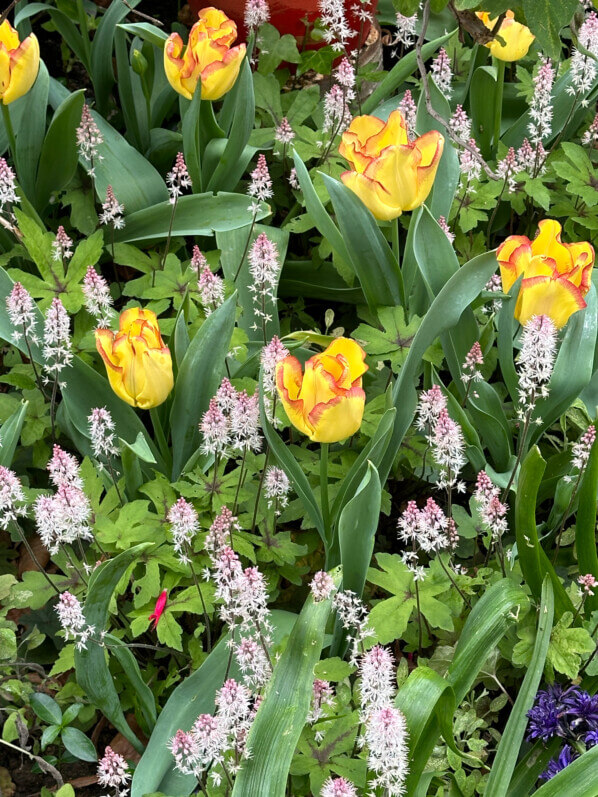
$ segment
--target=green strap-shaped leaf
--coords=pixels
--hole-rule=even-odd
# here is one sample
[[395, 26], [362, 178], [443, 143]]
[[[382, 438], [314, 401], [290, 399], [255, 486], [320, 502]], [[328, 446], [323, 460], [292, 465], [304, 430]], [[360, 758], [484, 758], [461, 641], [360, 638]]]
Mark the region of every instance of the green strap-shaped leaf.
[[510, 460], [513, 454], [512, 445], [512, 438], [501, 400], [493, 386], [489, 383], [481, 381], [475, 384], [475, 391], [471, 391], [468, 400], [468, 411], [478, 430], [481, 438], [487, 447], [496, 470], [502, 473], [508, 469]]
[[119, 0], [113, 0], [108, 9], [104, 14], [95, 33], [91, 48], [91, 75], [94, 86], [97, 105], [100, 112], [105, 115], [108, 111], [109, 97], [115, 81], [113, 66], [113, 46], [116, 27], [141, 0], [128, 0], [127, 4]]
[[[255, 224], [248, 246], [250, 226], [216, 233], [217, 246], [221, 253], [221, 262], [225, 278], [236, 285], [239, 296], [239, 304], [244, 309], [238, 324], [246, 333], [250, 341], [258, 341], [261, 349], [263, 342], [262, 318], [256, 313], [255, 293], [250, 290], [254, 285], [254, 279], [250, 272], [247, 255], [254, 240], [260, 234], [265, 233], [276, 246], [279, 254], [279, 261], [282, 265], [285, 259], [290, 236], [288, 232], [279, 228]], [[266, 301], [266, 311], [272, 318], [266, 321], [266, 339], [270, 340], [275, 335], [280, 335], [280, 328], [276, 301]], [[272, 288], [275, 297], [278, 292]], [[242, 258], [243, 262], [239, 270]]]
[[505, 797], [517, 762], [519, 751], [527, 725], [527, 713], [532, 706], [542, 677], [551, 634], [554, 615], [554, 593], [549, 577], [545, 576], [542, 587], [542, 594], [539, 610], [537, 632], [532, 657], [519, 691], [516, 702], [511, 711], [498, 748], [484, 793], [486, 797]]
[[248, 59], [245, 58], [235, 85], [230, 93], [229, 102], [233, 104], [234, 112], [229, 136], [226, 146], [218, 164], [207, 184], [207, 191], [218, 191], [224, 189], [234, 189], [243, 174], [244, 168], [241, 156], [249, 140], [255, 122], [255, 100], [252, 74]]
[[483, 65], [476, 68], [472, 77], [469, 96], [472, 116], [472, 129], [475, 130], [476, 140], [483, 156], [487, 158], [491, 158], [495, 110], [495, 95], [497, 87], [497, 72], [496, 67]]
[[[325, 635], [325, 628], [331, 605], [331, 598], [315, 603], [311, 595], [307, 599], [294, 627], [282, 656], [276, 664], [265, 694], [249, 733], [248, 742], [252, 755], [243, 765], [236, 779], [232, 797], [247, 797], [251, 795], [267, 795], [271, 797], [285, 797], [289, 770], [294, 752], [310, 708], [312, 687], [314, 677], [313, 670], [320, 657]], [[338, 572], [335, 579], [337, 584], [341, 576]]]
[[510, 289], [508, 298], [501, 299], [502, 305], [498, 313], [497, 328], [497, 348], [500, 367], [504, 382], [509, 392], [511, 398], [514, 402], [518, 401], [518, 377], [514, 359], [513, 346], [514, 335], [518, 324], [514, 317], [514, 313], [522, 278], [521, 276]]
[[553, 585], [557, 617], [567, 610], [575, 614], [575, 609], [546, 554], [539, 543], [536, 524], [536, 511], [537, 495], [546, 465], [537, 446], [533, 446], [521, 464], [518, 480], [515, 507], [515, 529], [517, 544], [517, 551], [523, 575], [536, 600], [540, 600], [544, 576], [548, 575]]
[[[385, 99], [395, 93], [401, 84], [417, 69], [416, 52], [412, 51], [397, 62], [375, 90], [362, 104], [362, 110], [364, 114], [372, 114]], [[438, 38], [423, 45], [422, 54], [424, 61], [429, 58], [453, 35], [454, 30]]]
[[[430, 302], [437, 296], [448, 281], [459, 269], [459, 264], [452, 245], [428, 208], [425, 205], [416, 220], [416, 228], [413, 239], [413, 252], [428, 291]], [[446, 359], [457, 390], [463, 397], [465, 388], [461, 378], [461, 368], [467, 354], [478, 338], [479, 332], [472, 308], [465, 308], [459, 322], [455, 327], [441, 335], [441, 340]]]
[[35, 186], [37, 170], [46, 130], [46, 118], [49, 88], [49, 76], [45, 64], [41, 61], [38, 75], [33, 87], [26, 96], [26, 105], [23, 117], [25, 123], [20, 125], [17, 135], [16, 157], [18, 181], [27, 197], [33, 203], [35, 196]]
[[144, 681], [139, 668], [137, 661], [130, 648], [121, 640], [113, 635], [107, 634], [105, 638], [106, 642], [111, 646], [111, 652], [119, 662], [137, 697], [142, 712], [150, 733], [153, 729], [157, 718], [155, 699], [152, 690]]
[[[494, 647], [498, 643], [512, 623], [519, 606], [527, 600], [522, 590], [510, 580], [504, 578], [488, 589], [469, 614], [464, 626], [445, 680], [453, 689], [455, 705], [459, 705], [473, 684], [481, 667]], [[429, 700], [417, 708], [416, 718], [417, 744], [411, 747], [411, 764], [406, 786], [406, 794], [416, 794], [420, 777], [442, 730], [437, 716], [433, 716], [438, 698], [442, 694], [441, 685], [436, 684]], [[409, 697], [401, 698], [401, 689], [396, 702], [400, 709], [404, 698], [407, 711], [413, 702]]]
[[40, 157], [35, 190], [36, 206], [40, 212], [45, 208], [53, 191], [58, 191], [66, 186], [75, 174], [78, 162], [78, 152], [76, 144], [76, 128], [80, 123], [85, 91], [79, 90], [69, 95], [56, 110], [44, 139]]
[[[183, 775], [174, 768], [174, 760], [167, 745], [178, 729], [189, 730], [200, 713], [213, 713], [215, 693], [222, 686], [230, 654], [230, 650], [225, 637], [216, 646], [198, 669], [182, 681], [172, 693], [160, 714], [145, 751], [135, 770], [131, 788], [131, 797], [139, 797], [156, 792], [179, 797], [186, 797], [197, 789], [197, 781], [193, 776]], [[298, 615], [276, 609], [272, 614], [274, 646], [290, 633]], [[240, 678], [238, 668], [233, 660], [229, 677]]]
[[361, 597], [373, 551], [375, 537], [378, 526], [382, 490], [377, 470], [369, 461], [367, 472], [354, 495], [341, 512], [338, 525], [338, 532], [343, 578], [342, 582], [344, 590], [350, 590]]
[[[598, 476], [598, 445], [594, 444], [581, 482], [579, 493], [579, 502], [575, 525], [576, 550], [581, 574], [591, 574], [598, 578], [598, 557], [596, 549], [596, 538], [595, 534], [597, 515]], [[587, 611], [593, 611], [598, 608], [598, 595], [588, 594], [585, 603]]]
[[200, 144], [201, 83], [201, 82], [199, 80], [191, 101], [179, 96], [179, 104], [182, 120], [183, 152], [193, 187], [193, 191], [197, 194], [202, 191], [201, 157]]
[[5, 421], [0, 430], [0, 465], [5, 467], [10, 468], [26, 415], [27, 411], [28, 401], [22, 401], [18, 409]]
[[[294, 489], [301, 500], [305, 509], [323, 541], [327, 545], [324, 528], [324, 524], [321, 511], [308, 480], [305, 474], [294, 456], [278, 435], [267, 418], [263, 400], [263, 390], [260, 390], [260, 415], [262, 430], [274, 456], [291, 481]], [[263, 377], [260, 373], [260, 383]]]
[[534, 793], [534, 797], [585, 797], [596, 797], [598, 793], [598, 746], [594, 746], [543, 785]]
[[535, 442], [569, 407], [590, 382], [593, 372], [594, 355], [598, 331], [598, 300], [596, 288], [593, 284], [586, 296], [587, 307], [571, 316], [567, 324], [565, 336], [559, 350], [550, 382], [550, 391], [548, 397], [539, 401], [534, 415], [542, 419], [542, 425], [534, 425], [530, 441]]
[[215, 311], [208, 316], [190, 343], [178, 371], [170, 417], [170, 423], [173, 454], [173, 480], [177, 479], [187, 461], [200, 444], [198, 425], [202, 415], [206, 410], [220, 383], [234, 326], [237, 294], [231, 296]]
[[[253, 216], [248, 207], [247, 197], [240, 194], [222, 193], [215, 195], [211, 193], [203, 193], [183, 196], [179, 198], [172, 228], [172, 235], [189, 236], [211, 235], [215, 232], [236, 229], [250, 224]], [[168, 234], [172, 212], [172, 205], [167, 201], [145, 208], [127, 216], [125, 228], [115, 231], [115, 241], [128, 243], [166, 238]], [[271, 213], [268, 206], [262, 203], [256, 217], [259, 222]]]
[[353, 497], [358, 486], [363, 479], [370, 462], [377, 469], [389, 444], [390, 436], [396, 414], [395, 408], [389, 408], [384, 414], [379, 421], [376, 431], [346, 474], [337, 493], [331, 512], [331, 521], [333, 525], [346, 504]]
[[[115, 727], [141, 752], [143, 746], [126, 721], [107, 661], [105, 648], [96, 642], [89, 641], [85, 649], [75, 651], [75, 666], [77, 682], [89, 698]], [[94, 627], [96, 637], [106, 627], [109, 604], [116, 586], [126, 571], [147, 548], [151, 547], [154, 543], [148, 542], [134, 546], [101, 565], [91, 574], [84, 609], [84, 613], [87, 624]]]
[[379, 306], [398, 305], [405, 305], [403, 279], [398, 263], [378, 225], [374, 217], [355, 193], [349, 189], [342, 183], [322, 173], [323, 180], [330, 195], [341, 233], [346, 243], [351, 264], [358, 278], [369, 306], [372, 310]]
[[293, 149], [293, 155], [296, 172], [307, 210], [319, 231], [341, 258], [348, 266], [351, 262], [349, 252], [342, 235], [326, 210], [315, 190], [308, 171], [298, 153]]
[[442, 332], [449, 329], [458, 323], [463, 313], [477, 296], [496, 269], [496, 255], [490, 252], [473, 259], [463, 266], [449, 280], [436, 297], [417, 332], [393, 388], [393, 403], [397, 411], [392, 437], [390, 443], [379, 468], [381, 482], [385, 483], [404, 436], [411, 423], [417, 402], [416, 379], [422, 367], [422, 359], [426, 350]]

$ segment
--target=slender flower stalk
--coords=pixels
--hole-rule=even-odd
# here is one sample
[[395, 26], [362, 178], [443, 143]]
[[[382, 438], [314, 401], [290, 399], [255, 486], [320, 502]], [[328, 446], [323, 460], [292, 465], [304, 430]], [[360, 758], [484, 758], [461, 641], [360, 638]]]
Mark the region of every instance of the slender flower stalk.
[[98, 274], [94, 267], [90, 265], [84, 278], [82, 288], [84, 296], [86, 309], [94, 318], [98, 327], [104, 329], [108, 329], [114, 317], [114, 312], [112, 307], [113, 303], [109, 285], [106, 280], [102, 276]]
[[16, 282], [6, 300], [6, 306], [9, 318], [13, 327], [12, 338], [16, 342], [23, 338], [38, 387], [41, 393], [45, 396], [45, 389], [34, 359], [32, 349], [32, 344], [36, 345], [40, 342], [37, 330], [37, 324], [36, 307], [32, 297], [20, 282]]
[[[169, 227], [164, 251], [160, 263], [159, 270], [163, 270], [164, 266], [169, 250], [172, 237], [172, 233], [178, 202], [184, 191], [192, 185], [188, 170], [185, 161], [184, 156], [182, 152], [178, 152], [172, 170], [167, 174], [166, 181], [167, 186], [170, 196], [170, 203], [172, 207], [169, 224]], [[156, 272], [154, 271], [152, 275], [152, 288], [155, 284], [155, 280]]]
[[243, 253], [234, 276], [235, 283], [247, 256], [252, 239], [256, 221], [261, 202], [265, 202], [273, 196], [272, 183], [265, 156], [260, 154], [255, 168], [251, 173], [251, 180], [247, 189], [247, 194], [252, 200], [248, 208], [252, 215], [252, 219]]
[[73, 356], [70, 334], [70, 322], [69, 317], [60, 299], [54, 297], [48, 309], [44, 320], [43, 341], [43, 354], [44, 362], [43, 371], [45, 384], [52, 383], [50, 405], [50, 414], [53, 440], [56, 440], [55, 421], [56, 400], [58, 388], [64, 385], [60, 380], [62, 371], [71, 364]]

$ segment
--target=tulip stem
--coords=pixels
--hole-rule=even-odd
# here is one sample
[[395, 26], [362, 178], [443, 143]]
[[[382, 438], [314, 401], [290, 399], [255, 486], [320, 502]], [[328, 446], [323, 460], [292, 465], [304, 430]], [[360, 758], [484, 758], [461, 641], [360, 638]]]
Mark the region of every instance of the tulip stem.
[[495, 98], [494, 132], [493, 139], [493, 145], [495, 152], [497, 152], [500, 138], [504, 83], [506, 62], [495, 58], [497, 73], [497, 80]]
[[329, 443], [321, 443], [320, 470], [321, 505], [324, 527], [326, 543], [328, 549], [331, 543], [330, 536], [330, 518], [328, 488], [328, 463]]
[[167, 442], [157, 408], [154, 407], [149, 410], [156, 439], [156, 441], [159, 450], [166, 463], [171, 463], [171, 457]]
[[16, 149], [16, 139], [8, 105], [1, 101], [3, 122], [7, 134], [9, 147], [13, 162], [18, 173]]

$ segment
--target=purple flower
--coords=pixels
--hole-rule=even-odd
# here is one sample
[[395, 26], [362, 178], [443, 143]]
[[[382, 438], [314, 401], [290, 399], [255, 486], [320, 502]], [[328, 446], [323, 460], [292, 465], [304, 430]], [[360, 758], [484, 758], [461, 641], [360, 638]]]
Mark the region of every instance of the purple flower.
[[541, 774], [540, 778], [544, 780], [549, 780], [569, 765], [574, 759], [578, 757], [578, 753], [574, 752], [570, 745], [565, 745], [557, 758], [551, 760], [548, 765], [545, 771]]
[[528, 740], [541, 739], [544, 743], [556, 736], [566, 737], [569, 730], [566, 720], [567, 706], [562, 702], [563, 690], [559, 684], [555, 684], [538, 692], [534, 706], [528, 712], [529, 723], [528, 730]]

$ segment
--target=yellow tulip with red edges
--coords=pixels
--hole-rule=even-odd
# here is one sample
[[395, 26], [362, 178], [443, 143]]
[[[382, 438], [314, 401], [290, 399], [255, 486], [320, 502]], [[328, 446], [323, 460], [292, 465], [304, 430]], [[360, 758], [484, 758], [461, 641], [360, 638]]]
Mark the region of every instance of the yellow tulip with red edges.
[[422, 205], [431, 191], [444, 145], [444, 137], [437, 131], [431, 131], [412, 141], [409, 140], [406, 123], [400, 111], [395, 109], [386, 122], [374, 116], [363, 115], [353, 119], [348, 129], [342, 136], [339, 152], [351, 165], [351, 170], [341, 174], [341, 181], [357, 195], [378, 220], [391, 220]]
[[167, 79], [176, 92], [190, 100], [195, 92], [197, 85], [201, 83], [201, 98], [205, 100], [218, 100], [232, 88], [237, 78], [246, 50], [246, 44], [231, 47], [237, 36], [237, 25], [221, 11], [211, 6], [200, 11], [198, 20], [191, 29], [186, 48], [178, 33], [171, 34], [165, 43], [164, 52], [164, 66]]
[[39, 43], [36, 36], [32, 33], [21, 42], [18, 33], [6, 19], [0, 26], [0, 100], [7, 105], [23, 96], [31, 89], [38, 75], [40, 60], [40, 54]]
[[365, 394], [362, 388], [362, 377], [368, 367], [364, 362], [365, 353], [355, 341], [342, 337], [334, 340], [323, 353], [315, 355], [306, 361], [304, 373], [299, 361], [291, 354], [278, 363], [276, 375], [278, 393], [288, 417], [292, 424], [314, 442], [331, 443], [346, 439], [358, 431], [362, 421], [365, 403]]
[[95, 333], [97, 349], [105, 363], [108, 379], [115, 394], [129, 405], [143, 409], [150, 409], [164, 403], [174, 385], [171, 355], [169, 349], [164, 345], [155, 313], [138, 307], [125, 310], [120, 316], [118, 333], [107, 329], [96, 329]]
[[[535, 37], [528, 28], [514, 19], [514, 13], [509, 9], [497, 33], [504, 41], [504, 45], [496, 38], [486, 44], [492, 55], [499, 60], [507, 62], [517, 61], [526, 56]], [[493, 30], [498, 18], [491, 19], [489, 12], [477, 12], [477, 15], [489, 30]]]
[[533, 241], [522, 235], [509, 236], [499, 247], [497, 253], [501, 274], [503, 290], [507, 293], [519, 277], [523, 277], [514, 316], [522, 324], [526, 324], [534, 315], [548, 315], [559, 329], [563, 327], [573, 313], [586, 307], [584, 297], [590, 289], [592, 270], [595, 258], [594, 249], [589, 242], [563, 243], [561, 239], [561, 226], [559, 222], [548, 219], [539, 222], [539, 232]]

